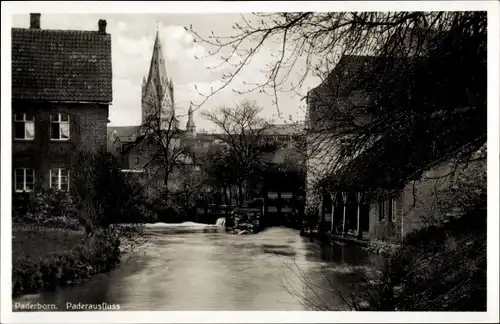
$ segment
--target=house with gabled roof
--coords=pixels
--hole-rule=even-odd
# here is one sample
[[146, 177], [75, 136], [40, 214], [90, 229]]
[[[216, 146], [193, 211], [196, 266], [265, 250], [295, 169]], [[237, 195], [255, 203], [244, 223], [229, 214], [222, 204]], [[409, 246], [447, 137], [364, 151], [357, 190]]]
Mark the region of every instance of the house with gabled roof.
[[111, 35], [106, 32], [106, 20], [96, 21], [96, 30], [50, 30], [41, 28], [41, 15], [33, 12], [30, 16], [30, 28], [12, 28], [12, 148], [13, 156], [12, 165], [14, 192], [30, 192], [38, 188], [52, 188], [62, 190], [69, 190], [71, 183], [70, 167], [72, 154], [76, 149], [106, 150], [109, 106], [112, 102], [112, 76]]

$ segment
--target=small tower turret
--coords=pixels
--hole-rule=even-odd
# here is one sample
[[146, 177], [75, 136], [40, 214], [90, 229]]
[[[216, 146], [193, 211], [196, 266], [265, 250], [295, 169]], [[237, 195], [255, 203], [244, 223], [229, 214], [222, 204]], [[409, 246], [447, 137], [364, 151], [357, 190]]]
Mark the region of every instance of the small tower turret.
[[196, 129], [195, 124], [193, 118], [193, 111], [192, 106], [190, 106], [188, 112], [188, 120], [186, 124], [186, 135], [189, 137], [194, 138], [196, 135]]
[[141, 103], [144, 99], [146, 94], [147, 85], [147, 82], [145, 77], [143, 77], [142, 84], [142, 88]]

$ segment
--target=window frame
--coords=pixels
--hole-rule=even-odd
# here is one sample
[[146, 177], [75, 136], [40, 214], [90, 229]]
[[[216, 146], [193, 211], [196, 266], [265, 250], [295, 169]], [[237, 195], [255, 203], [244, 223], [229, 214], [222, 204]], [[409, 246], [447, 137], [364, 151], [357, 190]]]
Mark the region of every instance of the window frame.
[[381, 222], [385, 220], [388, 222], [393, 222], [395, 221], [395, 217], [397, 213], [397, 201], [395, 197], [391, 196], [390, 198], [384, 199], [379, 200], [378, 205], [379, 221]]
[[[14, 171], [14, 191], [17, 193], [29, 192], [33, 192], [34, 191], [35, 181], [35, 169], [31, 168], [15, 168]], [[17, 171], [19, 170], [23, 170], [23, 190], [18, 190], [17, 187]], [[27, 190], [26, 186], [27, 184], [27, 180], [26, 182], [27, 176], [27, 170], [31, 170], [32, 172], [33, 180], [32, 184], [32, 188], [31, 190]]]
[[[70, 170], [66, 168], [51, 168], [49, 172], [49, 188], [52, 189], [60, 190], [65, 191], [69, 191], [70, 187]], [[62, 177], [63, 179], [62, 171], [66, 171], [67, 181], [67, 188], [65, 189], [61, 189], [62, 185]], [[52, 179], [54, 170], [57, 170], [57, 187], [53, 187]]]
[[[50, 140], [53, 141], [66, 141], [70, 140], [71, 136], [71, 117], [69, 114], [63, 113], [58, 113], [56, 114], [51, 114], [50, 117]], [[53, 136], [52, 125], [54, 124], [58, 124], [59, 126], [59, 138], [54, 138]], [[68, 131], [67, 138], [61, 138], [63, 132], [62, 131], [62, 126], [63, 124], [68, 125]], [[62, 121], [62, 116], [67, 116], [67, 121]], [[57, 120], [55, 122], [53, 119], [54, 116], [57, 116]]]
[[[15, 113], [13, 117], [14, 117], [14, 140], [31, 141], [35, 140], [35, 116], [33, 115], [31, 120], [27, 119], [27, 113]], [[16, 127], [15, 125], [19, 124], [21, 123], [23, 124], [24, 134], [24, 138], [20, 138], [16, 137]], [[32, 138], [26, 138], [26, 126], [27, 122], [29, 122], [33, 124], [33, 133]], [[16, 119], [20, 114], [23, 118], [20, 120]]]

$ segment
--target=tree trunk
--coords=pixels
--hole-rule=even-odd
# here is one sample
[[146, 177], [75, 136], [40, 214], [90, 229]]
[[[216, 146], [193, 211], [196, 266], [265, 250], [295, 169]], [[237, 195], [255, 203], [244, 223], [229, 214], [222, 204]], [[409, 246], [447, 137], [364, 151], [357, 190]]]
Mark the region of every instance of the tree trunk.
[[253, 197], [253, 193], [254, 183], [253, 181], [249, 181], [248, 185], [247, 186], [247, 200], [251, 200]]
[[166, 169], [165, 171], [164, 180], [164, 184], [167, 188], [168, 187], [169, 177], [169, 173]]
[[240, 207], [243, 203], [243, 191], [242, 184], [240, 181], [238, 184], [238, 189], [239, 201]]
[[95, 230], [94, 226], [90, 220], [85, 220], [84, 228], [85, 230], [85, 235], [86, 239], [90, 238], [94, 236]]
[[224, 200], [226, 205], [230, 205], [230, 188], [228, 186], [224, 186]]

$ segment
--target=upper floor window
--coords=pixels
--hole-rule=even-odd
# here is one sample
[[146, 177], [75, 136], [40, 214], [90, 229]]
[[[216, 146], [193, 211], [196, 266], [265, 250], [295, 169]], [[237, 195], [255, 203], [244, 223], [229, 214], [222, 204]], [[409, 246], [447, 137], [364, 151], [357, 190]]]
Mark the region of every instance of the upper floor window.
[[68, 169], [60, 168], [55, 168], [50, 170], [50, 188], [67, 191], [69, 190], [69, 171]]
[[54, 114], [56, 115], [51, 115], [51, 139], [54, 140], [69, 140], [70, 136], [70, 118], [68, 114]]
[[35, 127], [35, 117], [24, 113], [20, 114], [15, 114], [14, 123], [15, 134], [14, 135], [14, 139], [33, 140], [35, 135], [34, 131]]
[[24, 168], [16, 168], [15, 171], [14, 181], [15, 189], [16, 192], [29, 192], [33, 191], [34, 187], [34, 183], [35, 173], [34, 169]]

